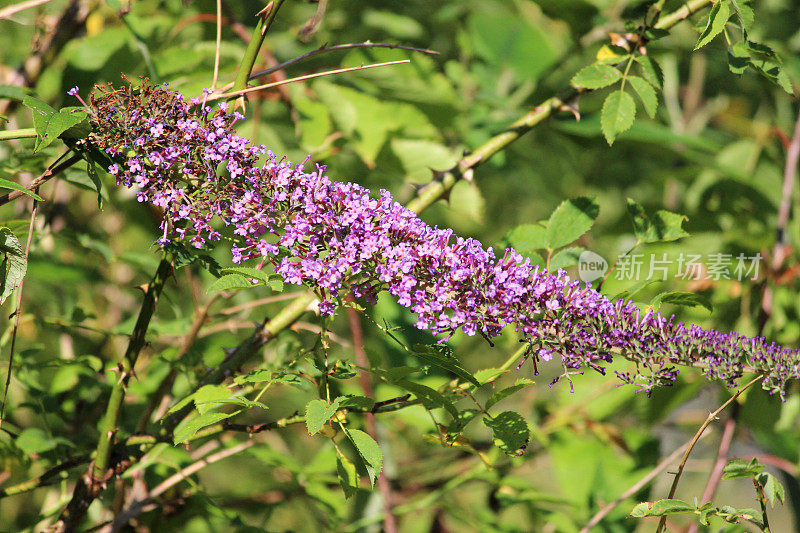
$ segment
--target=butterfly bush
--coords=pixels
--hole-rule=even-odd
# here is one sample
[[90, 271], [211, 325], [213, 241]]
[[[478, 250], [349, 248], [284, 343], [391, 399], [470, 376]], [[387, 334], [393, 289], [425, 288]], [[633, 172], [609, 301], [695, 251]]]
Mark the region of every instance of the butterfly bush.
[[788, 380], [800, 376], [800, 354], [759, 337], [753, 338], [688, 325], [649, 309], [643, 313], [631, 300], [611, 300], [560, 270], [554, 273], [535, 265], [510, 248], [498, 254], [474, 239], [457, 236], [450, 230], [428, 225], [383, 190], [376, 196], [357, 184], [331, 181], [320, 165], [308, 171], [303, 164], [294, 165], [235, 133], [234, 126], [244, 117], [221, 102], [215, 109], [205, 103], [208, 93], [192, 100], [160, 86], [96, 87], [90, 99], [93, 133], [85, 142], [89, 148], [102, 150], [114, 163], [107, 168], [120, 184], [135, 190], [139, 202], [149, 202], [164, 209], [159, 243], [184, 242], [199, 248], [223, 238], [232, 242], [232, 262], [257, 261], [259, 268], [270, 264], [287, 283], [309, 285], [320, 296], [319, 312], [330, 315], [340, 294], [346, 290], [372, 303], [383, 290], [417, 315], [416, 328], [429, 331], [446, 341], [457, 331], [490, 339], [512, 326], [528, 344], [527, 356], [537, 364], [559, 358], [566, 377], [585, 366], [605, 374], [607, 365], [617, 354], [636, 362], [636, 372], [615, 372], [620, 379], [648, 392], [655, 386], [674, 383], [680, 365], [700, 367], [707, 377], [734, 384], [747, 367], [764, 373], [763, 388], [784, 395]]

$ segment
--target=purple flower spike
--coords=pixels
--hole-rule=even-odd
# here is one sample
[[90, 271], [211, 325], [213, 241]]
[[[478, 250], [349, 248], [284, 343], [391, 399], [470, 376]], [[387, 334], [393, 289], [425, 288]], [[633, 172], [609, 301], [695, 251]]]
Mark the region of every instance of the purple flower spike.
[[270, 264], [287, 283], [312, 285], [320, 298], [319, 313], [333, 314], [337, 297], [346, 290], [373, 303], [384, 290], [417, 315], [416, 326], [448, 339], [458, 330], [490, 340], [510, 325], [523, 337], [535, 362], [559, 358], [567, 377], [585, 366], [602, 373], [617, 354], [637, 363], [638, 374], [616, 372], [621, 380], [649, 393], [654, 386], [672, 384], [677, 378], [676, 365], [701, 367], [707, 377], [733, 383], [749, 368], [764, 373], [763, 388], [784, 395], [788, 380], [800, 378], [800, 352], [767, 341], [681, 323], [648, 310], [644, 315], [632, 301], [612, 301], [589, 286], [568, 277], [565, 271], [551, 272], [534, 265], [510, 248], [498, 256], [474, 239], [458, 237], [452, 230], [429, 226], [382, 190], [376, 198], [358, 184], [331, 181], [320, 166], [310, 170], [279, 159], [263, 145], [255, 145], [235, 133], [233, 125], [242, 115], [228, 113], [225, 106], [216, 111], [160, 87], [146, 86], [141, 88], [101, 89], [93, 95], [95, 129], [88, 142], [118, 157], [111, 169], [120, 184], [137, 189], [138, 201], [147, 201], [164, 208], [161, 243], [179, 240], [197, 248], [220, 239], [222, 226], [233, 238], [233, 263], [253, 260]]

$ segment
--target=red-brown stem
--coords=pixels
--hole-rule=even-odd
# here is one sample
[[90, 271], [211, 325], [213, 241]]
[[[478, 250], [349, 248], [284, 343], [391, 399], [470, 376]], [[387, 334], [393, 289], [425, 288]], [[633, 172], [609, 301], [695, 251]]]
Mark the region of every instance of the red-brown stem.
[[[356, 365], [361, 368], [369, 368], [370, 364], [363, 347], [363, 332], [358, 311], [349, 304], [347, 311], [352, 337], [354, 354]], [[397, 533], [397, 524], [392, 507], [392, 495], [390, 482], [383, 469], [378, 477], [377, 484], [383, 500], [384, 512], [384, 532], [389, 533]], [[364, 413], [366, 432], [378, 443], [378, 437], [374, 414], [370, 412]], [[359, 376], [360, 384], [365, 396], [374, 398], [370, 377], [368, 371], [362, 370]], [[352, 295], [348, 295], [347, 300], [351, 305], [354, 301]]]

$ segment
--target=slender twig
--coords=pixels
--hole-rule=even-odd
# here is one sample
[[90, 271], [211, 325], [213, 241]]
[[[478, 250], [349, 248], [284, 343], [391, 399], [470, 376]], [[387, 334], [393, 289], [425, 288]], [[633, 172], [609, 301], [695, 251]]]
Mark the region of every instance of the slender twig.
[[27, 0], [4, 8], [0, 10], [0, 20], [9, 18], [18, 12], [50, 2], [52, 0]]
[[678, 458], [692, 443], [691, 439], [685, 443], [664, 459], [639, 481], [628, 489], [620, 496], [612, 502], [606, 505], [592, 517], [588, 523], [580, 530], [580, 533], [589, 533], [590, 530], [601, 522], [606, 516], [623, 502], [634, 495], [653, 481], [658, 475]]
[[[728, 455], [735, 431], [739, 411], [738, 404], [734, 402], [731, 415], [724, 425], [723, 431], [718, 448], [716, 460], [713, 468], [711, 472], [702, 496], [701, 504], [711, 501], [722, 479], [724, 468], [728, 459]], [[699, 527], [697, 523], [692, 523], [688, 528], [687, 533], [697, 533]]]
[[216, 37], [215, 56], [212, 81], [211, 90], [216, 90], [219, 72], [220, 55], [221, 45], [222, 14], [222, 0], [216, 0]]
[[713, 0], [689, 0], [684, 3], [684, 5], [673, 12], [669, 14], [659, 18], [657, 23], [653, 27], [657, 29], [669, 29], [697, 12], [709, 6], [713, 3]]
[[410, 63], [410, 60], [402, 60], [363, 65], [352, 67], [338, 69], [310, 74], [288, 79], [239, 90], [235, 90], [229, 93], [215, 94], [208, 96], [207, 100], [212, 101], [220, 99], [227, 99], [253, 92], [314, 78], [347, 72], [406, 63]]
[[[2, 427], [2, 423], [4, 419], [7, 396], [10, 385], [13, 366], [13, 361], [21, 313], [22, 299], [22, 293], [24, 280], [23, 276], [17, 288], [17, 298], [16, 307], [14, 313], [14, 323], [12, 331], [10, 346], [10, 350], [2, 402], [0, 405], [0, 427]], [[36, 215], [38, 210], [38, 203], [34, 198], [33, 202], [25, 249], [24, 253], [26, 261], [29, 255]]]
[[[679, 481], [687, 460], [693, 448], [705, 430], [729, 404], [735, 400], [752, 385], [764, 379], [764, 375], [758, 375], [745, 385], [740, 388], [725, 402], [716, 410], [708, 415], [706, 419], [697, 431], [691, 441], [681, 460], [667, 498], [672, 499], [676, 492]], [[666, 515], [663, 515], [659, 521], [656, 533], [662, 532], [666, 522]]]
[[264, 70], [251, 74], [249, 79], [253, 79], [271, 74], [276, 71], [284, 69], [308, 58], [327, 52], [360, 48], [380, 48], [397, 49], [416, 52], [433, 55], [439, 55], [437, 51], [406, 46], [382, 43], [373, 43], [369, 41], [359, 43], [354, 43], [329, 46], [325, 44], [316, 49]]
[[245, 450], [256, 444], [256, 440], [248, 440], [230, 448], [228, 448], [199, 460], [176, 473], [166, 479], [149, 492], [146, 498], [133, 502], [115, 518], [112, 524], [103, 531], [118, 531], [128, 523], [133, 518], [141, 513], [144, 509], [146, 505], [152, 502], [167, 490], [176, 485], [207, 466]]
[[[369, 398], [375, 398], [369, 374], [366, 370], [370, 365], [363, 346], [363, 332], [358, 311], [351, 305], [346, 307], [352, 338], [355, 362], [361, 369], [359, 377], [360, 386], [365, 396]], [[390, 482], [386, 474], [387, 469], [383, 468], [378, 477], [378, 487], [383, 501], [384, 515], [384, 532], [389, 533], [394, 533], [398, 531], [396, 518], [393, 512], [393, 500]], [[364, 414], [365, 429], [368, 435], [379, 443], [379, 438], [375, 421], [375, 413], [369, 412]], [[351, 303], [355, 301], [352, 294], [348, 294], [347, 299]]]
[[778, 271], [785, 257], [787, 245], [786, 242], [786, 228], [788, 224], [792, 205], [792, 195], [796, 178], [798, 162], [800, 159], [800, 116], [798, 116], [792, 138], [787, 149], [784, 170], [781, 202], [779, 208], [777, 223], [777, 236], [774, 248], [771, 268]]
[[[30, 183], [26, 188], [30, 190], [36, 189], [49, 180], [62, 172], [82, 159], [79, 155], [74, 155], [60, 163], [52, 165], [41, 175]], [[0, 196], [0, 206], [26, 194], [15, 190]], [[55, 161], [57, 162], [70, 152], [65, 152]]]

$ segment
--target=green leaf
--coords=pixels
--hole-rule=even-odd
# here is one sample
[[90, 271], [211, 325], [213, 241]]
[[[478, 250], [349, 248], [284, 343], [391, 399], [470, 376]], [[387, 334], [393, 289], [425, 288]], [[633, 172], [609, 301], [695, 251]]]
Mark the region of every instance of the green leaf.
[[3, 278], [0, 284], [0, 305], [4, 302], [21, 283], [27, 271], [27, 258], [18, 239], [8, 228], [2, 227], [0, 230], [0, 251], [3, 256], [1, 265]]
[[485, 417], [483, 420], [484, 424], [492, 430], [495, 443], [505, 454], [517, 456], [525, 452], [524, 451], [530, 437], [530, 430], [525, 420], [520, 414], [510, 411], [505, 411], [493, 417]]
[[406, 380], [396, 380], [395, 384], [414, 394], [422, 403], [427, 409], [431, 410], [437, 408], [444, 408], [454, 419], [458, 417], [458, 411], [455, 407], [452, 402], [439, 392], [431, 388], [424, 385]]
[[618, 134], [628, 130], [633, 124], [635, 118], [636, 108], [633, 97], [625, 91], [619, 90], [611, 93], [606, 99], [603, 105], [601, 113], [601, 128], [606, 139], [609, 145], [612, 145]]
[[17, 101], [23, 101], [24, 98], [32, 91], [28, 88], [10, 85], [0, 85], [0, 99], [7, 99]]
[[255, 285], [245, 277], [239, 274], [228, 274], [222, 276], [209, 286], [206, 292], [208, 293], [217, 291], [250, 288]]
[[201, 415], [206, 413], [219, 403], [218, 400], [230, 398], [231, 392], [229, 388], [223, 385], [213, 385], [209, 384], [202, 387], [193, 394], [193, 400], [196, 408]]
[[785, 502], [785, 490], [781, 483], [772, 474], [764, 473], [758, 477], [758, 481], [763, 488], [765, 498], [769, 501], [771, 506], [774, 508], [776, 501], [783, 503]]
[[559, 205], [549, 218], [546, 232], [548, 249], [556, 249], [571, 243], [588, 231], [592, 226], [599, 213], [599, 205], [594, 197], [579, 197], [574, 199], [566, 200]]
[[720, 0], [712, 6], [706, 27], [701, 34], [699, 39], [694, 49], [694, 51], [704, 46], [714, 39], [718, 34], [722, 32], [726, 25], [732, 14], [730, 9], [729, 0]]
[[380, 448], [376, 441], [366, 433], [360, 430], [351, 429], [345, 431], [346, 434], [358, 453], [367, 468], [367, 472], [373, 485], [375, 481], [381, 472], [383, 456]]
[[663, 72], [657, 61], [649, 56], [643, 55], [641, 56], [636, 56], [635, 61], [640, 65], [642, 72], [642, 76], [652, 85], [657, 89], [661, 89], [663, 85]]
[[28, 455], [39, 454], [51, 450], [56, 446], [56, 442], [43, 430], [39, 428], [27, 428], [18, 435], [15, 440], [16, 446]]
[[729, 479], [752, 478], [760, 474], [764, 469], [764, 465], [759, 464], [758, 459], [754, 457], [752, 460], [748, 461], [741, 459], [735, 459], [731, 460], [724, 466], [722, 479]]
[[0, 188], [12, 189], [13, 190], [18, 191], [38, 201], [44, 201], [41, 197], [25, 187], [15, 182], [2, 178], [0, 178]]
[[592, 89], [597, 89], [609, 86], [619, 81], [623, 77], [618, 69], [606, 64], [600, 63], [595, 63], [584, 68], [574, 75], [571, 81], [573, 85], [579, 88]]
[[23, 104], [33, 111], [34, 127], [38, 136], [37, 144], [34, 151], [38, 151], [47, 146], [67, 130], [76, 125], [84, 121], [87, 117], [87, 113], [81, 110], [73, 108], [67, 108], [57, 111], [44, 102], [31, 96], [26, 96], [23, 100]]
[[486, 402], [485, 409], [488, 410], [493, 406], [508, 397], [522, 389], [534, 384], [534, 381], [526, 378], [520, 378], [514, 385], [501, 390], [493, 394]]
[[196, 433], [202, 429], [215, 424], [223, 420], [238, 414], [238, 411], [232, 413], [212, 412], [208, 412], [191, 419], [179, 426], [176, 430], [173, 436], [173, 443], [176, 445], [191, 439]]
[[731, 0], [731, 4], [736, 12], [740, 25], [744, 31], [748, 31], [750, 30], [754, 21], [755, 17], [754, 11], [749, 0]]
[[454, 374], [463, 380], [471, 383], [477, 386], [481, 385], [470, 372], [463, 368], [457, 359], [453, 356], [452, 351], [447, 345], [429, 345], [415, 344], [412, 353], [417, 357], [429, 364], [443, 369]]
[[570, 247], [562, 250], [557, 253], [552, 257], [548, 266], [548, 270], [552, 272], [556, 271], [559, 269], [565, 269], [579, 264], [581, 255], [586, 249], [579, 247]]
[[307, 403], [305, 411], [306, 425], [308, 433], [312, 435], [317, 433], [339, 409], [339, 400], [334, 400], [330, 405], [325, 401], [321, 399], [316, 399]]
[[642, 78], [635, 76], [629, 76], [628, 80], [642, 101], [644, 109], [651, 118], [654, 118], [657, 110], [658, 102], [657, 94], [652, 85]]
[[251, 278], [267, 284], [269, 281], [269, 273], [259, 269], [244, 267], [233, 267], [231, 268], [225, 268], [221, 270], [221, 274], [238, 274], [247, 278]]
[[87, 174], [96, 188], [97, 194], [98, 208], [102, 210], [103, 206], [102, 186], [102, 182], [99, 177], [97, 171], [94, 161], [87, 160]]
[[673, 292], [666, 292], [659, 294], [652, 299], [650, 304], [657, 310], [663, 302], [681, 306], [694, 307], [701, 306], [705, 308], [710, 312], [713, 312], [713, 307], [709, 299], [705, 296], [697, 293], [675, 291]]
[[750, 61], [750, 50], [745, 41], [740, 41], [733, 44], [728, 51], [728, 62], [729, 70], [733, 73], [739, 75], [743, 74], [748, 66]]
[[376, 403], [374, 399], [365, 396], [355, 395], [350, 395], [348, 396], [341, 396], [336, 399], [339, 401], [340, 408], [354, 408], [363, 411], [369, 411], [373, 409]]
[[547, 243], [546, 228], [540, 224], [524, 224], [515, 227], [504, 236], [509, 245], [519, 252], [543, 249], [547, 248]]
[[359, 479], [356, 468], [353, 462], [337, 450], [337, 477], [344, 493], [346, 499], [348, 499], [354, 495], [359, 487]]
[[641, 243], [668, 242], [690, 235], [682, 229], [682, 223], [688, 219], [684, 216], [664, 210], [658, 211], [652, 218], [647, 216], [643, 207], [632, 199], [627, 198], [627, 211], [633, 219], [634, 231], [637, 238]]
[[636, 505], [631, 512], [630, 516], [637, 518], [652, 516], [658, 516], [690, 512], [695, 511], [695, 506], [681, 500], [673, 499], [665, 499], [653, 502], [643, 502]]

